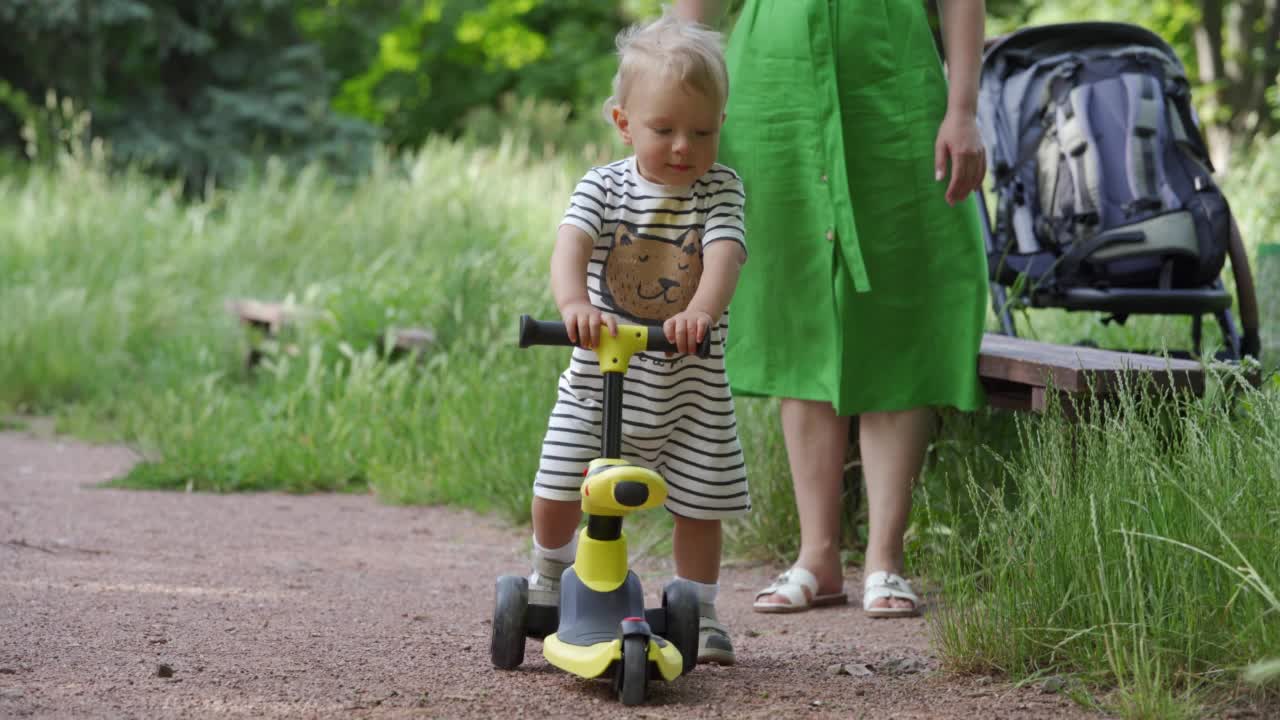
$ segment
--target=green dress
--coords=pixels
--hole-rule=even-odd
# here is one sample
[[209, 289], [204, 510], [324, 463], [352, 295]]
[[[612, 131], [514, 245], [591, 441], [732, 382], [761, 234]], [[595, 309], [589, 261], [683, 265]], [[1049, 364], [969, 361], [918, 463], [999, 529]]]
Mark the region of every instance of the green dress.
[[944, 200], [945, 183], [934, 180], [934, 145], [948, 90], [921, 0], [747, 0], [729, 41], [727, 51], [731, 88], [719, 159], [742, 175], [746, 192], [746, 230], [750, 254], [731, 305], [726, 365], [734, 393], [831, 401], [840, 415], [937, 405], [973, 410], [984, 402], [976, 368], [988, 298], [984, 251], [973, 198], [952, 207]]

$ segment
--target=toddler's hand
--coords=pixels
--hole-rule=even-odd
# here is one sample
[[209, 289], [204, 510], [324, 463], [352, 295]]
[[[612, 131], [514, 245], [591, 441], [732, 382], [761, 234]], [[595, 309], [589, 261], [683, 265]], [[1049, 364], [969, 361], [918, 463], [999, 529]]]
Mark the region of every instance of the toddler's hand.
[[601, 325], [607, 325], [611, 336], [617, 337], [617, 318], [611, 314], [605, 313], [584, 301], [566, 304], [561, 310], [562, 317], [564, 321], [569, 339], [574, 343], [586, 349], [591, 349], [597, 346], [599, 342]]
[[685, 310], [673, 316], [664, 322], [663, 329], [667, 340], [675, 344], [680, 353], [695, 353], [709, 330], [711, 325], [712, 319], [708, 313], [696, 310]]

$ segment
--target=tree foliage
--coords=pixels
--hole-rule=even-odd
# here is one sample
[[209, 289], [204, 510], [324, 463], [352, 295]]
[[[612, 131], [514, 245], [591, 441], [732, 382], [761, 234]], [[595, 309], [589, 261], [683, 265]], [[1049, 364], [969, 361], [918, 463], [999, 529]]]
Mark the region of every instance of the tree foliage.
[[[432, 133], [462, 133], [485, 107], [526, 107], [530, 98], [592, 114], [608, 93], [616, 31], [635, 18], [656, 14], [667, 0], [0, 0], [0, 147], [21, 148], [29, 157], [89, 135], [106, 139], [116, 160], [184, 177], [193, 185], [238, 176], [262, 154], [280, 155], [298, 162], [322, 161], [339, 168], [357, 169], [377, 136], [396, 148], [417, 146]], [[1196, 95], [1220, 166], [1230, 146], [1279, 131], [1277, 77], [1280, 68], [1280, 0], [986, 0], [989, 35], [1032, 24], [1090, 19], [1122, 20], [1147, 26], [1171, 42], [1198, 83]], [[743, 0], [727, 0], [731, 16]], [[931, 8], [946, 0], [920, 0]]]
[[0, 48], [0, 77], [8, 86], [0, 95], [0, 138], [17, 145], [23, 126], [43, 122], [39, 109], [47, 95], [70, 99], [90, 117], [87, 133], [108, 139], [113, 158], [184, 178], [192, 187], [242, 174], [258, 154], [274, 154], [300, 162], [323, 161], [347, 169], [358, 165], [375, 132], [369, 125], [340, 117], [329, 109], [333, 79], [318, 45], [306, 42], [297, 27], [291, 3], [275, 0], [0, 0], [0, 32], [7, 40]]
[[617, 5], [595, 0], [417, 0], [402, 3], [395, 22], [385, 28], [376, 41], [377, 52], [368, 66], [345, 80], [335, 100], [335, 108], [384, 127], [390, 142], [397, 146], [418, 144], [431, 132], [454, 131], [468, 109], [493, 103], [506, 92], [570, 103], [580, 102], [606, 89], [612, 69], [611, 49], [614, 35], [625, 21]]

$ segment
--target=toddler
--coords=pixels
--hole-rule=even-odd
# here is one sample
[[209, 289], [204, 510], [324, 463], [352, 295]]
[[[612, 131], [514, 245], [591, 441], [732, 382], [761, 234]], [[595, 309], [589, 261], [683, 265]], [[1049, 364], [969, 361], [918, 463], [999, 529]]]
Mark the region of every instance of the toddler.
[[[581, 513], [579, 490], [587, 463], [601, 452], [602, 378], [594, 351], [602, 331], [616, 334], [617, 323], [658, 324], [682, 354], [638, 353], [631, 361], [624, 384], [622, 454], [627, 460], [660, 472], [670, 488], [666, 507], [674, 516], [673, 548], [677, 577], [693, 582], [701, 607], [698, 661], [732, 664], [735, 658], [730, 636], [715, 612], [722, 539], [721, 520], [745, 514], [750, 508], [744, 461], [723, 360], [728, 305], [746, 256], [743, 223], [744, 190], [736, 172], [715, 162], [728, 91], [728, 79], [718, 33], [667, 14], [658, 20], [623, 31], [618, 37], [619, 67], [604, 111], [634, 155], [588, 172], [576, 187], [559, 229], [551, 261], [551, 288], [575, 349], [568, 369], [561, 377], [533, 488], [534, 572], [530, 579], [529, 602], [556, 605], [561, 573], [573, 562]], [[710, 333], [712, 354], [704, 360], [691, 354]]]

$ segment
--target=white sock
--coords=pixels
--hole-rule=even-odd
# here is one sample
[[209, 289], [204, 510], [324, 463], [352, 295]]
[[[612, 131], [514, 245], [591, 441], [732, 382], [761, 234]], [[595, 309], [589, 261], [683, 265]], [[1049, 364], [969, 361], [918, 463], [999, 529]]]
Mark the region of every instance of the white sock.
[[570, 542], [559, 548], [545, 548], [538, 543], [535, 536], [533, 540], [533, 546], [535, 553], [539, 554], [543, 557], [553, 560], [565, 563], [572, 563], [575, 558], [578, 541], [578, 535], [575, 531]]
[[699, 603], [713, 606], [717, 597], [719, 588], [719, 583], [710, 584], [702, 583], [682, 578], [677, 575], [675, 580], [683, 580], [689, 583], [695, 588]]

